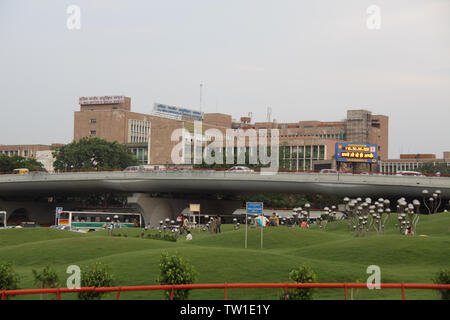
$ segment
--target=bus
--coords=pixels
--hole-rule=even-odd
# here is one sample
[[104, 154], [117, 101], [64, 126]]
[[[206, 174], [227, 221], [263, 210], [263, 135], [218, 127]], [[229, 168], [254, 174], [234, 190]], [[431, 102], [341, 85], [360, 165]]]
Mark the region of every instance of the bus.
[[3, 228], [7, 228], [6, 211], [0, 211], [0, 229]]
[[57, 219], [57, 225], [63, 227], [67, 227], [72, 230], [78, 230], [87, 232], [105, 229], [109, 223], [113, 223], [115, 228], [137, 228], [142, 226], [142, 215], [139, 213], [125, 213], [103, 212], [66, 211], [62, 211]]

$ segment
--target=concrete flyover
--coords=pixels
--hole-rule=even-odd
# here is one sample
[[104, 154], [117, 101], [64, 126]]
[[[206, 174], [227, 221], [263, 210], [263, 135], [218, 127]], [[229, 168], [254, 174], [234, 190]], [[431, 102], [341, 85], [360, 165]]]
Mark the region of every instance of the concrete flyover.
[[423, 188], [432, 191], [439, 189], [444, 199], [450, 199], [450, 178], [444, 177], [432, 177], [336, 174], [304, 173], [286, 173], [282, 172], [274, 174], [248, 173], [242, 173], [208, 170], [178, 170], [156, 171], [149, 170], [140, 172], [111, 171], [101, 172], [39, 173], [24, 175], [0, 175], [0, 197], [17, 196], [29, 196], [63, 194], [79, 194], [95, 192], [113, 192], [146, 193], [159, 192], [200, 193], [213, 193], [232, 194], [260, 192], [265, 193], [312, 193], [354, 197], [358, 196], [385, 197], [421, 197]]
[[[119, 192], [133, 194], [128, 199], [128, 204], [140, 208], [146, 222], [153, 226], [157, 225], [160, 220], [167, 217], [173, 219], [185, 208], [189, 206], [190, 199], [151, 198], [148, 193], [161, 192], [168, 192], [194, 194], [206, 194], [276, 193], [307, 193], [354, 197], [383, 197], [388, 198], [405, 197], [422, 199], [422, 190], [427, 189], [431, 192], [441, 190], [442, 199], [450, 199], [450, 177], [428, 177], [336, 174], [302, 173], [281, 173], [272, 174], [227, 172], [210, 170], [169, 170], [159, 171], [127, 172], [123, 171], [55, 173], [32, 173], [25, 175], [0, 175], [0, 209], [11, 212], [9, 208], [17, 207], [17, 199], [22, 199], [24, 210], [33, 216], [37, 215], [51, 222], [54, 212], [51, 204], [47, 204], [44, 209], [38, 209], [37, 205], [28, 199], [35, 197], [48, 197], [56, 195], [72, 195], [102, 192]], [[242, 205], [239, 201], [207, 200], [194, 201], [201, 204], [202, 213], [213, 214], [231, 213]], [[68, 207], [63, 203], [55, 206]]]
[[0, 197], [36, 195], [77, 194], [100, 192], [150, 193], [156, 192], [203, 193], [237, 194], [242, 193], [311, 193], [355, 197], [359, 196], [384, 197], [416, 197], [421, 198], [423, 189], [427, 189], [431, 192], [439, 189], [443, 199], [450, 199], [450, 177], [432, 177], [342, 174], [298, 173], [286, 173], [282, 172], [274, 174], [248, 173], [242, 173], [208, 170], [175, 170], [157, 171], [150, 170], [139, 172], [111, 171], [101, 172], [39, 173], [24, 175], [0, 175]]

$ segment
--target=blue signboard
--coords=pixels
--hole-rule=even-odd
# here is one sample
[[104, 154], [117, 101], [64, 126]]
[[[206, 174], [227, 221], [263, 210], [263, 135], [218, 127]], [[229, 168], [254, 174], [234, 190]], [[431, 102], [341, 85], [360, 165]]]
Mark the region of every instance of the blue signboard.
[[247, 214], [262, 214], [263, 210], [263, 203], [261, 202], [247, 202], [246, 205], [246, 210]]
[[63, 208], [61, 207], [56, 207], [56, 217], [59, 218], [61, 213], [63, 212]]
[[157, 103], [155, 103], [154, 106], [154, 111], [157, 112], [164, 113], [176, 116], [185, 116], [193, 118], [197, 120], [202, 121], [203, 117], [203, 112], [201, 112], [184, 108]]
[[376, 144], [371, 144], [349, 143], [335, 143], [335, 158], [337, 162], [349, 162], [372, 163], [377, 163], [377, 152], [378, 148]]

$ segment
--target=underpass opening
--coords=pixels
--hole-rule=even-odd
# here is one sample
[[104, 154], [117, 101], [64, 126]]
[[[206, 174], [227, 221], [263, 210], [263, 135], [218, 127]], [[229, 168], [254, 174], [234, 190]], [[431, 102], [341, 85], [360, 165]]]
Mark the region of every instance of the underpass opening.
[[15, 210], [8, 216], [8, 225], [20, 225], [21, 222], [26, 222], [31, 221], [29, 215], [28, 211], [24, 208], [20, 208]]

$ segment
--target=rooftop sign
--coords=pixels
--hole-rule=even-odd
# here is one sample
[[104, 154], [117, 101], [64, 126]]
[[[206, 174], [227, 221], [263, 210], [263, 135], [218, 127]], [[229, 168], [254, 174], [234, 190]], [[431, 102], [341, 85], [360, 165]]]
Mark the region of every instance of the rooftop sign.
[[170, 115], [175, 116], [184, 116], [196, 119], [201, 121], [203, 118], [203, 112], [193, 110], [174, 106], [157, 103], [155, 103], [154, 106], [154, 112], [156, 112]]
[[79, 100], [79, 104], [82, 105], [87, 105], [116, 104], [123, 103], [125, 97], [122, 95], [116, 95], [112, 96], [100, 96], [84, 97], [80, 97]]

